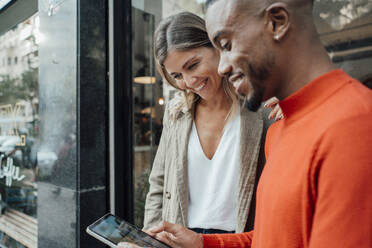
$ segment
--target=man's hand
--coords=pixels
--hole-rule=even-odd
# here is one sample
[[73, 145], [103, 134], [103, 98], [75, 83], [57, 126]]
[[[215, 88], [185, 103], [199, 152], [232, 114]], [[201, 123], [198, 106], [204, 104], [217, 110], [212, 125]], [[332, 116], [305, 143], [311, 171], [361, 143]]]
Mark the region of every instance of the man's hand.
[[163, 242], [169, 245], [174, 248], [203, 248], [203, 241], [202, 236], [180, 225], [167, 222], [162, 222], [160, 226], [147, 230], [147, 234], [148, 233]]

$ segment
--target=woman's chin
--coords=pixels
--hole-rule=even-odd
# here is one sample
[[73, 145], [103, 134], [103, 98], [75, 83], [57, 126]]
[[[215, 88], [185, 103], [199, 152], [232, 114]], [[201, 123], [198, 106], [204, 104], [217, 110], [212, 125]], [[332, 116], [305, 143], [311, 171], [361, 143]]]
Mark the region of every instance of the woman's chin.
[[202, 100], [207, 101], [211, 100], [213, 97], [213, 95], [211, 94], [207, 94], [203, 93], [205, 94], [197, 94]]

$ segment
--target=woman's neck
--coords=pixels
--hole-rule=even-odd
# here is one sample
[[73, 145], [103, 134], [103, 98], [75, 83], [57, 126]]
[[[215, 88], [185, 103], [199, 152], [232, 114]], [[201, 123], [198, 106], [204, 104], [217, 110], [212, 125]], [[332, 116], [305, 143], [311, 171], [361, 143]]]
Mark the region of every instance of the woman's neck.
[[203, 99], [200, 99], [198, 103], [199, 107], [212, 111], [221, 110], [225, 110], [229, 111], [232, 103], [221, 86], [221, 90], [212, 98], [207, 100]]

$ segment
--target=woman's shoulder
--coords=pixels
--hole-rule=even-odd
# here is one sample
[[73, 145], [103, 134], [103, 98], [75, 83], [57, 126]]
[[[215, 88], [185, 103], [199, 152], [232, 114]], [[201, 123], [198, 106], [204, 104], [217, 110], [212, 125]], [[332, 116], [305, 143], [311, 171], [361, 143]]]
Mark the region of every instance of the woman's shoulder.
[[164, 125], [169, 124], [175, 123], [177, 121], [183, 116], [191, 112], [192, 106], [189, 106], [189, 105], [183, 92], [179, 91], [177, 91], [174, 96], [166, 105], [165, 111], [164, 114]]
[[242, 121], [254, 121], [252, 120], [258, 121], [263, 123], [263, 128], [266, 129], [273, 123], [273, 120], [271, 120], [267, 117], [270, 113], [270, 109], [263, 106], [262, 106], [255, 112], [253, 112], [249, 110], [244, 106], [243, 105], [240, 113], [243, 119]]

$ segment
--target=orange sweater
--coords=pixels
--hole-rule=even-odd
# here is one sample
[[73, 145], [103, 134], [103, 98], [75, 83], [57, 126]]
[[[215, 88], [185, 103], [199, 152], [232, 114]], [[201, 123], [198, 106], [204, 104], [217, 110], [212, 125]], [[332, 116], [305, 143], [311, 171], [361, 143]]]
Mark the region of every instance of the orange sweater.
[[334, 70], [316, 79], [280, 103], [285, 118], [273, 125], [269, 130], [266, 142], [266, 150], [267, 162], [260, 180], [257, 192], [257, 201], [255, 227], [253, 232], [240, 234], [203, 235], [204, 248], [215, 247], [291, 248], [372, 248], [372, 91], [350, 77], [340, 70]]

